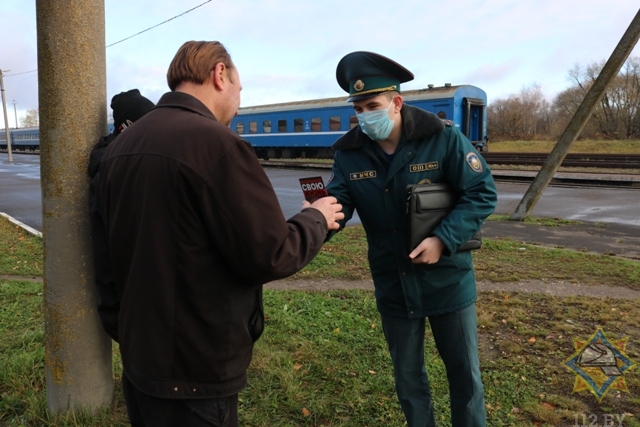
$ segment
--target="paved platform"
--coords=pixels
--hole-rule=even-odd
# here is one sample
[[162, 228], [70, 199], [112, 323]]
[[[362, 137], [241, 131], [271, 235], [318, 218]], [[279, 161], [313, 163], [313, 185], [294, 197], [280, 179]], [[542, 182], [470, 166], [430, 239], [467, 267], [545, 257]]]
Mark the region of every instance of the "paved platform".
[[585, 222], [577, 224], [570, 224], [555, 226], [547, 226], [517, 221], [486, 221], [482, 228], [483, 237], [492, 238], [509, 238], [516, 241], [550, 247], [563, 248], [608, 255], [613, 255], [636, 260], [640, 260], [640, 227], [610, 223], [593, 223]]

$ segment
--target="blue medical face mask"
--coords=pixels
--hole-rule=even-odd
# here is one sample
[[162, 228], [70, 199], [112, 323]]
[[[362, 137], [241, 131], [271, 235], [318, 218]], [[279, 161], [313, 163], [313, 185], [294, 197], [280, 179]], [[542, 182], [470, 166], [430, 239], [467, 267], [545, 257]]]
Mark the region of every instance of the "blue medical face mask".
[[356, 114], [360, 126], [363, 132], [372, 139], [379, 141], [387, 139], [393, 129], [394, 121], [389, 118], [389, 109], [394, 105], [393, 98], [389, 107], [383, 110], [377, 110], [359, 113]]

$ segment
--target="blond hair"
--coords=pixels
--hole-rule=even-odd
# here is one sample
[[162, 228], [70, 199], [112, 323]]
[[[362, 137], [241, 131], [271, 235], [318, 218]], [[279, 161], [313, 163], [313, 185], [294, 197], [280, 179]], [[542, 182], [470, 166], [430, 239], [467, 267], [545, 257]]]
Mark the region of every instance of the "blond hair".
[[197, 84], [203, 84], [218, 63], [222, 63], [228, 68], [234, 68], [233, 63], [229, 54], [223, 45], [217, 41], [188, 41], [181, 46], [170, 64], [167, 74], [167, 82], [172, 92], [181, 82], [191, 82]]

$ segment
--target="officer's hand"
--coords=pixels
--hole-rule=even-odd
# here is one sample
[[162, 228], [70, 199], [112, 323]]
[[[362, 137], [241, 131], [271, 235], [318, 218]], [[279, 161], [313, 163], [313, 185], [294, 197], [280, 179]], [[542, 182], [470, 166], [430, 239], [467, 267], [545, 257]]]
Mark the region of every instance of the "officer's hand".
[[328, 196], [318, 199], [312, 203], [305, 201], [304, 200], [302, 208], [313, 208], [319, 210], [324, 215], [327, 222], [328, 230], [339, 230], [340, 226], [337, 221], [344, 219], [344, 213], [341, 212], [342, 208], [342, 205], [338, 203], [336, 198], [332, 196]]
[[438, 237], [434, 236], [425, 239], [408, 255], [414, 264], [434, 264], [438, 262], [445, 247], [444, 243]]

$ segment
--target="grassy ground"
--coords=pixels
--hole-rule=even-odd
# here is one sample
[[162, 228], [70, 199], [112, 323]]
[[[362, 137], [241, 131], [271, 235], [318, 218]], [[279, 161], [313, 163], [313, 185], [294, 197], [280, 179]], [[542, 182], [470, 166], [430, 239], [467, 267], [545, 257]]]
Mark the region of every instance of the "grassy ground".
[[[640, 153], [640, 141], [636, 140], [621, 141], [617, 140], [578, 140], [573, 143], [570, 149], [570, 153], [632, 154], [636, 154]], [[555, 145], [557, 141], [490, 141], [489, 146], [490, 152], [538, 152], [547, 153], [551, 151]]]
[[[640, 140], [578, 140], [572, 144], [569, 153], [575, 153], [624, 154], [640, 154]], [[510, 152], [533, 153], [550, 153], [558, 140], [549, 141], [543, 140], [526, 141], [516, 140], [514, 141], [490, 141], [489, 146], [490, 152]], [[322, 162], [331, 163], [332, 159], [306, 159], [294, 159], [297, 160], [304, 160], [310, 162]], [[286, 159], [273, 159], [280, 161], [286, 161]]]
[[[301, 292], [303, 291], [265, 291], [266, 332], [257, 344], [249, 375], [249, 387], [240, 394], [241, 426], [272, 427], [307, 426], [392, 427], [405, 425], [395, 397], [390, 363], [371, 291]], [[570, 297], [566, 298], [510, 292], [483, 292], [477, 301], [481, 357], [489, 426], [559, 426], [588, 425], [596, 418], [601, 425], [607, 414], [625, 418], [621, 426], [640, 426], [636, 414], [640, 414], [640, 378], [633, 368], [623, 375], [630, 392], [610, 390], [600, 403], [589, 391], [572, 392], [576, 376], [563, 363], [575, 353], [574, 339], [588, 340], [600, 326], [612, 342], [630, 336], [624, 352], [631, 360], [640, 361], [640, 301]], [[46, 409], [43, 336], [43, 284], [20, 280], [0, 280], [0, 426], [121, 426], [128, 425], [119, 383], [121, 368], [117, 347], [113, 346], [116, 386], [114, 404], [97, 415], [49, 416]], [[613, 275], [618, 285], [640, 290], [640, 263], [564, 250], [551, 250], [525, 245], [526, 251], [517, 250], [511, 241], [486, 239], [484, 247], [474, 255], [479, 279], [509, 281], [534, 278], [572, 280], [588, 284], [608, 283]], [[368, 277], [365, 258], [366, 245], [361, 227], [350, 227], [325, 246], [321, 255], [296, 278], [357, 279]], [[23, 276], [42, 275], [41, 241], [0, 218], [0, 273]], [[450, 426], [445, 370], [427, 332], [426, 357], [439, 426]]]

